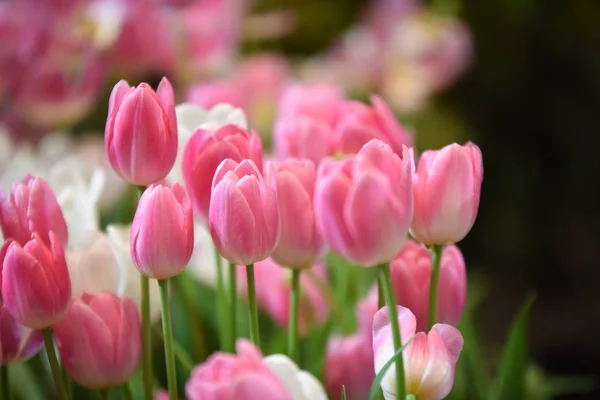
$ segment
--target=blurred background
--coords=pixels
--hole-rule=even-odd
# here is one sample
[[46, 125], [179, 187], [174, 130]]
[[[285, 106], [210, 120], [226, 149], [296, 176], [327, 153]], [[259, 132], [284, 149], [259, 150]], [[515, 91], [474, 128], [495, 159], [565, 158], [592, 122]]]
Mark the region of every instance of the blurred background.
[[[365, 101], [371, 92], [383, 96], [403, 124], [414, 132], [418, 149], [437, 148], [449, 143], [471, 140], [480, 146], [484, 156], [485, 174], [479, 214], [474, 229], [460, 245], [467, 262], [476, 324], [490, 360], [496, 359], [513, 316], [529, 292], [537, 294], [530, 321], [530, 353], [544, 374], [531, 378], [550, 380], [570, 391], [588, 387], [588, 381], [551, 378], [555, 376], [596, 376], [600, 371], [600, 176], [598, 121], [600, 109], [600, 2], [596, 0], [395, 0], [202, 0], [124, 1], [33, 0], [0, 2], [0, 119], [14, 142], [44, 143], [51, 132], [66, 130], [76, 136], [101, 138], [110, 90], [115, 82], [124, 77], [132, 84], [144, 81], [155, 83], [165, 74], [173, 82], [180, 101], [190, 101], [208, 107], [224, 100], [245, 109], [251, 122], [269, 143], [279, 94], [284, 84], [295, 80], [337, 84], [350, 96]], [[600, 391], [556, 397], [560, 399], [599, 399]]]

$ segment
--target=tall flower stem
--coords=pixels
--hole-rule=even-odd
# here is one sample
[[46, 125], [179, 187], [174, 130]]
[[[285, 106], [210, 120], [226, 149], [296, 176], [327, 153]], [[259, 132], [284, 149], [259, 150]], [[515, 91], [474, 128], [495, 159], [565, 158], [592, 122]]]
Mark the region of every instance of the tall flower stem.
[[215, 248], [214, 253], [215, 259], [215, 263], [217, 270], [217, 304], [218, 316], [217, 316], [219, 328], [219, 340], [222, 349], [227, 352], [234, 352], [234, 347], [232, 341], [230, 327], [228, 326], [229, 320], [227, 316], [228, 300], [223, 276], [222, 259], [217, 249]]
[[383, 287], [380, 279], [377, 282], [378, 288], [377, 286], [378, 292], [378, 309], [380, 309], [384, 307], [385, 305], [385, 300]]
[[[379, 279], [384, 292], [385, 297], [388, 308], [390, 322], [392, 330], [392, 335], [394, 347], [394, 351], [397, 352], [402, 345], [402, 341], [396, 306], [397, 304], [391, 282], [390, 273], [388, 264], [383, 264], [378, 266], [379, 272]], [[396, 385], [396, 399], [405, 399], [406, 395], [405, 388], [405, 382], [403, 358], [402, 352], [395, 361]]]
[[298, 338], [298, 320], [300, 297], [300, 276], [301, 270], [293, 268], [292, 271], [292, 284], [290, 296], [290, 308], [288, 332], [288, 349], [289, 357], [298, 364], [299, 343]]
[[441, 258], [443, 249], [443, 245], [434, 245], [429, 247], [432, 259], [432, 268], [430, 284], [429, 295], [428, 329], [429, 331], [437, 321], [438, 292], [439, 277], [440, 275]]
[[255, 283], [254, 274], [254, 264], [250, 264], [246, 266], [247, 284], [248, 298], [249, 302], [250, 324], [250, 339], [256, 346], [260, 348], [259, 326], [258, 321], [258, 315], [256, 297]]
[[169, 397], [170, 400], [178, 400], [177, 389], [177, 384], [174, 349], [169, 302], [168, 282], [170, 282], [166, 279], [158, 281], [160, 289], [161, 305], [161, 310], [163, 331], [167, 378]]
[[51, 369], [56, 388], [60, 398], [64, 400], [68, 400], [68, 395], [62, 378], [61, 369], [58, 362], [54, 346], [52, 330], [49, 327], [43, 330], [44, 343], [47, 355]]
[[5, 400], [9, 400], [10, 393], [9, 388], [8, 366], [7, 365], [3, 365], [1, 366], [0, 367], [0, 399]]
[[236, 264], [229, 262], [228, 268], [229, 284], [229, 324], [231, 343], [230, 341], [231, 351], [235, 350], [235, 345], [237, 338], [237, 287]]
[[122, 387], [126, 400], [134, 400], [133, 390], [131, 386], [131, 382], [129, 381], [126, 382], [126, 383], [122, 385]]

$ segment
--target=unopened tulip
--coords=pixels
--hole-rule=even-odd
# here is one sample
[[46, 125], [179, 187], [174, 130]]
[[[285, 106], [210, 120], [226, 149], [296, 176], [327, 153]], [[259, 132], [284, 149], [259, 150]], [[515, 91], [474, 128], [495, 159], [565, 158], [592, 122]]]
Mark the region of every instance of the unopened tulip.
[[129, 86], [127, 82], [122, 80], [114, 87], [110, 98], [108, 116], [105, 131], [105, 149], [112, 168], [127, 182], [140, 186], [147, 186], [164, 178], [170, 171], [176, 159], [178, 139], [173, 89], [168, 80], [164, 77], [156, 92], [146, 83], [140, 84], [137, 88]]
[[279, 379], [283, 384], [290, 395], [292, 400], [327, 400], [327, 396], [322, 384], [314, 376], [307, 372], [302, 370], [288, 357], [282, 354], [272, 354], [264, 358], [263, 362]]
[[279, 210], [281, 221], [281, 235], [277, 246], [271, 257], [280, 265], [293, 268], [302, 268], [309, 267], [321, 261], [324, 256], [325, 248], [324, 242], [316, 226], [313, 203], [316, 173], [314, 164], [308, 160], [288, 159], [278, 166], [276, 175]]
[[141, 355], [141, 326], [139, 314], [133, 301], [129, 297], [121, 298], [109, 293], [85, 294], [73, 299], [66, 317], [53, 327], [62, 363], [75, 382], [87, 388], [106, 388], [123, 384], [133, 375], [139, 363]]
[[184, 189], [180, 184], [176, 183], [171, 188], [161, 184], [150, 185], [141, 197], [133, 221], [130, 239], [132, 257], [139, 271], [144, 275], [154, 279], [168, 279], [180, 273], [186, 266], [192, 255], [194, 242], [194, 234], [193, 215], [190, 201]]
[[332, 127], [321, 121], [306, 115], [298, 115], [279, 119], [274, 128], [274, 138], [276, 155], [280, 160], [284, 160], [290, 157], [301, 158], [306, 158], [318, 164], [322, 159], [335, 153], [336, 145]]
[[357, 335], [346, 337], [334, 337], [329, 340], [326, 351], [324, 371], [324, 380], [329, 394], [332, 400], [340, 400], [342, 397], [342, 387], [346, 388], [346, 398], [349, 400], [363, 400], [368, 398], [371, 385], [375, 377], [374, 371], [365, 367], [373, 365], [373, 353], [371, 336], [357, 334]]
[[333, 127], [337, 120], [339, 111], [343, 100], [343, 93], [337, 86], [327, 85], [293, 84], [289, 86], [283, 91], [278, 112], [279, 118], [284, 118], [302, 116], [307, 116], [328, 126]]
[[184, 179], [196, 216], [204, 221], [208, 220], [213, 178], [220, 163], [227, 158], [240, 163], [245, 159], [253, 160], [258, 170], [262, 171], [262, 144], [259, 136], [253, 133], [251, 134], [239, 126], [231, 124], [222, 127], [213, 133], [208, 130], [198, 129], [189, 140], [184, 151], [182, 162], [182, 170]]
[[267, 164], [266, 179], [262, 175], [254, 162], [250, 160], [245, 160], [240, 163], [227, 159], [221, 163], [215, 173], [212, 188], [212, 193], [210, 201], [209, 224], [212, 237], [216, 247], [222, 256], [231, 262], [240, 265], [246, 265], [266, 259], [273, 251], [278, 242], [280, 235], [280, 219], [277, 196], [272, 168]]
[[[429, 333], [422, 332], [416, 333], [416, 321], [414, 315], [406, 308], [398, 306], [398, 322], [402, 331], [401, 336], [404, 344], [413, 338], [403, 352], [406, 386], [406, 392], [413, 395], [420, 400], [440, 400], [444, 398], [451, 392], [454, 381], [455, 369], [463, 344], [463, 338], [459, 331], [452, 326], [443, 324], [435, 324]], [[395, 353], [394, 349], [391, 324], [389, 320], [387, 306], [375, 313], [373, 325], [373, 345], [375, 372], [379, 372]], [[385, 400], [396, 400], [395, 387], [396, 374], [393, 365], [385, 374], [381, 384]]]
[[372, 107], [356, 101], [347, 102], [341, 109], [335, 133], [338, 144], [338, 151], [345, 153], [356, 153], [367, 143], [373, 139], [378, 139], [390, 145], [393, 151], [400, 155], [403, 151], [403, 146], [411, 147], [412, 143], [412, 138], [404, 128], [398, 123], [390, 109], [382, 99], [376, 96], [371, 97]]
[[393, 152], [390, 146], [378, 140], [372, 140], [363, 147], [358, 154], [339, 162], [332, 160], [323, 161], [319, 167], [315, 195], [315, 213], [318, 227], [327, 244], [335, 251], [345, 258], [358, 265], [369, 267], [391, 261], [402, 247], [406, 240], [413, 210], [412, 185], [412, 153], [405, 147], [401, 155]]
[[33, 233], [37, 234], [39, 239], [43, 241], [46, 247], [50, 247], [49, 231], [53, 231], [59, 239], [63, 245], [67, 246], [68, 235], [67, 226], [62, 212], [54, 193], [46, 181], [38, 177], [27, 175], [20, 183], [13, 185], [8, 199], [0, 189], [0, 225], [4, 238], [13, 240], [23, 246], [29, 241]]
[[47, 246], [37, 233], [33, 234], [32, 239], [23, 246], [12, 240], [7, 241], [0, 252], [0, 259], [2, 263], [1, 280], [3, 301], [6, 308], [18, 322], [33, 329], [44, 329], [59, 321], [65, 315], [71, 296], [71, 285], [64, 252], [63, 245], [58, 236], [51, 231], [49, 235], [50, 246]]
[[34, 355], [40, 350], [43, 345], [43, 337], [41, 332], [30, 329], [19, 324], [8, 311], [0, 302], [0, 366], [6, 365], [14, 361], [26, 360]]
[[449, 244], [459, 242], [467, 235], [475, 221], [479, 205], [481, 186], [483, 178], [483, 167], [481, 151], [477, 146], [469, 142], [465, 145], [451, 144], [438, 151], [427, 151], [422, 154], [413, 180], [414, 192], [414, 217], [411, 227], [411, 234], [419, 241], [425, 244]]

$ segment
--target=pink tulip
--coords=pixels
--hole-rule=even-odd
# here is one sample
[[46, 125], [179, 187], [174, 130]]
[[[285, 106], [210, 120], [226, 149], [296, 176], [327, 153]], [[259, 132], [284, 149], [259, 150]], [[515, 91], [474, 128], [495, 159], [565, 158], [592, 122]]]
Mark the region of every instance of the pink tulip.
[[[401, 336], [404, 344], [414, 336], [412, 341], [403, 352], [406, 386], [407, 394], [412, 394], [420, 400], [440, 400], [446, 397], [451, 391], [454, 381], [455, 369], [463, 344], [463, 339], [459, 331], [450, 325], [436, 324], [428, 333], [422, 332], [416, 333], [416, 321], [414, 315], [406, 308], [398, 306], [398, 321], [402, 331]], [[375, 314], [373, 325], [373, 346], [375, 371], [377, 374], [395, 353], [387, 307], [384, 307]], [[393, 365], [386, 373], [381, 385], [386, 400], [395, 400], [395, 373]]]
[[305, 160], [288, 159], [279, 166], [276, 173], [279, 210], [281, 221], [281, 234], [279, 242], [271, 257], [279, 264], [287, 267], [300, 268], [309, 267], [323, 260], [326, 249], [322, 238], [317, 229], [313, 206], [313, 200], [316, 176], [315, 167], [311, 161]]
[[41, 178], [28, 175], [19, 183], [13, 186], [8, 199], [0, 189], [0, 225], [3, 236], [7, 239], [11, 239], [23, 246], [28, 242], [35, 232], [46, 247], [50, 247], [49, 231], [53, 231], [63, 245], [67, 246], [68, 236], [67, 226], [62, 211], [50, 186]]
[[335, 153], [336, 145], [332, 127], [322, 121], [306, 115], [298, 115], [279, 119], [274, 128], [274, 138], [276, 155], [280, 160], [284, 160], [290, 157], [301, 158], [305, 158], [310, 160], [317, 164], [324, 158]]
[[318, 227], [327, 244], [335, 251], [345, 258], [358, 265], [368, 267], [391, 261], [402, 247], [407, 238], [407, 234], [413, 211], [411, 178], [412, 172], [412, 153], [405, 147], [401, 155], [394, 153], [390, 146], [378, 140], [372, 140], [363, 147], [358, 154], [339, 162], [331, 160], [323, 161], [319, 167], [315, 195], [315, 213]]
[[193, 215], [190, 201], [183, 187], [176, 182], [171, 188], [160, 184], [151, 185], [141, 196], [132, 225], [130, 243], [132, 258], [140, 273], [154, 279], [168, 279], [178, 274], [185, 268], [191, 257], [194, 245], [194, 226]]
[[109, 293], [85, 294], [72, 300], [69, 310], [64, 319], [54, 326], [53, 330], [63, 364], [73, 380], [84, 387], [93, 388], [106, 388], [123, 384], [133, 375], [139, 363], [141, 355], [141, 327], [140, 318], [135, 303], [129, 297], [121, 298]]
[[329, 341], [327, 345], [324, 370], [324, 378], [328, 393], [332, 400], [341, 400], [342, 386], [346, 388], [346, 398], [349, 400], [363, 400], [368, 398], [371, 385], [375, 377], [374, 371], [366, 367], [373, 365], [373, 356], [372, 341], [370, 336], [358, 334], [353, 336], [345, 337], [332, 337]]
[[[289, 321], [291, 285], [291, 271], [275, 263], [272, 259], [269, 258], [263, 261], [257, 262], [254, 269], [257, 298], [257, 304], [260, 309], [273, 319], [276, 324], [283, 329], [287, 329]], [[324, 323], [330, 314], [330, 307], [327, 299], [319, 287], [317, 281], [326, 282], [327, 278], [326, 268], [322, 265], [315, 265], [314, 267], [302, 273], [300, 277], [301, 297], [299, 308], [299, 334], [304, 335], [310, 332], [311, 328]], [[247, 286], [245, 268], [239, 267], [238, 271], [238, 288], [245, 298], [247, 295]]]
[[40, 350], [43, 345], [43, 337], [40, 331], [35, 331], [23, 326], [16, 321], [0, 301], [0, 366], [6, 365], [14, 361], [26, 360], [34, 355]]
[[404, 145], [408, 147], [412, 146], [412, 139], [410, 135], [396, 120], [392, 112], [383, 100], [377, 96], [372, 96], [371, 101], [373, 105], [370, 107], [362, 103], [354, 101], [346, 102], [340, 110], [339, 120], [336, 126], [335, 134], [338, 144], [338, 150], [343, 153], [356, 153], [368, 142], [373, 139], [378, 139], [390, 145], [393, 151], [398, 154], [402, 154]]
[[425, 244], [449, 244], [458, 242], [465, 237], [473, 225], [478, 211], [483, 173], [482, 155], [479, 148], [470, 142], [463, 146], [452, 144], [437, 151], [426, 151], [421, 155], [416, 173], [413, 179], [415, 205], [413, 221], [411, 227], [411, 234], [419, 241]]
[[226, 125], [213, 133], [207, 130], [198, 129], [189, 140], [184, 151], [182, 161], [182, 171], [187, 190], [197, 217], [204, 221], [208, 221], [213, 178], [220, 163], [227, 158], [240, 163], [245, 159], [252, 159], [260, 172], [262, 168], [262, 145], [259, 135], [249, 133], [237, 125]]
[[227, 158], [219, 166], [214, 176], [210, 201], [209, 218], [210, 231], [216, 247], [222, 256], [231, 262], [241, 265], [246, 265], [266, 259], [274, 250], [279, 240], [281, 228], [274, 177], [274, 171], [267, 164], [266, 179], [262, 175], [254, 162], [250, 160], [245, 160], [239, 163]]
[[71, 285], [63, 247], [59, 237], [52, 232], [49, 233], [50, 246], [48, 247], [36, 232], [32, 235], [32, 239], [23, 246], [12, 240], [8, 240], [0, 251], [0, 259], [2, 263], [2, 268], [0, 280], [2, 297], [5, 307], [19, 323], [33, 329], [43, 329], [51, 326], [64, 316], [71, 297]]
[[205, 109], [209, 109], [221, 103], [227, 103], [246, 110], [248, 93], [241, 89], [237, 82], [229, 80], [211, 82], [196, 84], [188, 89], [186, 95], [186, 101], [197, 105]]
[[263, 362], [262, 354], [250, 343], [244, 340], [239, 340], [237, 344], [237, 355], [218, 352], [212, 355], [202, 364], [194, 368], [186, 385], [186, 396], [190, 400], [290, 400], [294, 398], [277, 377]]
[[343, 93], [337, 86], [320, 85], [294, 84], [287, 87], [283, 92], [280, 101], [278, 116], [280, 118], [296, 117], [302, 115], [307, 116], [328, 126], [333, 127], [338, 118], [339, 109], [342, 105]]
[[130, 87], [126, 81], [122, 80], [114, 87], [110, 98], [108, 115], [105, 132], [105, 149], [112, 167], [125, 181], [140, 186], [147, 186], [164, 178], [170, 171], [174, 164], [177, 153], [178, 137], [177, 126], [174, 103], [174, 95], [171, 83], [164, 77], [155, 93], [147, 83], [142, 83], [136, 88]]

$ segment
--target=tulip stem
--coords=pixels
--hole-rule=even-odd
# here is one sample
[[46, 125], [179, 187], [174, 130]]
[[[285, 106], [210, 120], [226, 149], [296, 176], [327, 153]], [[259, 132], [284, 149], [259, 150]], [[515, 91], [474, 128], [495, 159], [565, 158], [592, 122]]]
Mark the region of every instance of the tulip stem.
[[140, 278], [142, 301], [141, 309], [142, 317], [143, 352], [142, 356], [143, 368], [143, 383], [146, 400], [152, 400], [153, 396], [152, 381], [152, 356], [151, 333], [150, 308], [149, 278], [140, 274]]
[[230, 262], [228, 266], [229, 284], [229, 304], [230, 308], [229, 313], [229, 324], [231, 340], [230, 346], [232, 352], [235, 348], [235, 344], [237, 339], [237, 288], [236, 269], [236, 265]]
[[300, 274], [301, 270], [293, 268], [292, 271], [292, 286], [290, 296], [290, 311], [289, 318], [288, 341], [288, 350], [290, 358], [297, 363], [299, 362], [298, 357], [299, 350], [298, 333], [298, 320], [300, 297]]
[[[389, 317], [392, 330], [392, 333], [394, 348], [395, 353], [402, 347], [402, 341], [396, 306], [397, 304], [391, 282], [389, 266], [388, 264], [383, 264], [378, 267], [379, 271], [379, 279], [384, 292], [385, 297], [388, 308]], [[405, 383], [403, 357], [402, 351], [397, 358], [395, 363], [396, 383], [396, 399], [405, 399], [406, 395], [405, 388]]]
[[247, 284], [248, 298], [249, 302], [250, 322], [250, 338], [253, 343], [260, 349], [259, 325], [258, 322], [258, 315], [256, 297], [255, 283], [254, 274], [254, 264], [250, 264], [246, 266]]
[[100, 389], [99, 391], [99, 395], [101, 400], [108, 400], [109, 398], [109, 389]]
[[64, 400], [67, 400], [68, 398], [67, 392], [63, 381], [60, 367], [57, 358], [54, 346], [52, 330], [49, 328], [45, 328], [43, 332], [45, 347], [52, 373], [56, 388], [60, 397]]
[[164, 342], [168, 389], [170, 400], [177, 400], [177, 382], [175, 360], [171, 322], [170, 308], [169, 305], [168, 279], [158, 281], [160, 289], [162, 321]]
[[220, 333], [219, 338], [220, 344], [224, 351], [229, 352], [234, 352], [234, 347], [232, 344], [231, 332], [228, 326], [227, 309], [228, 301], [224, 282], [221, 257], [216, 247], [214, 252], [215, 258], [215, 263], [217, 271], [217, 302], [219, 333]]
[[7, 365], [3, 365], [1, 366], [0, 367], [0, 387], [1, 392], [0, 399], [5, 400], [9, 400], [10, 396], [9, 386], [8, 367]]
[[132, 391], [131, 383], [129, 380], [122, 385], [123, 391], [125, 395], [126, 400], [134, 400], [133, 389]]
[[380, 309], [384, 307], [385, 306], [385, 302], [384, 291], [382, 285], [381, 280], [379, 280], [377, 281], [378, 287], [377, 286], [378, 292], [378, 309]]
[[443, 245], [434, 245], [429, 247], [432, 259], [432, 267], [430, 284], [429, 295], [428, 329], [429, 331], [437, 321], [438, 292], [438, 286], [440, 273], [441, 257], [443, 249]]

